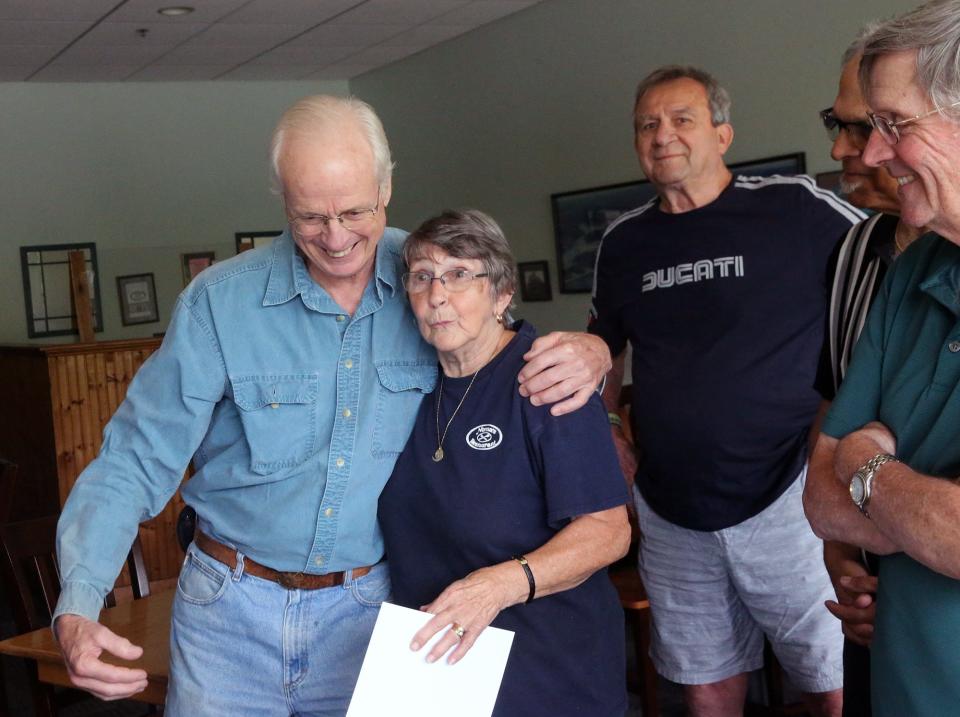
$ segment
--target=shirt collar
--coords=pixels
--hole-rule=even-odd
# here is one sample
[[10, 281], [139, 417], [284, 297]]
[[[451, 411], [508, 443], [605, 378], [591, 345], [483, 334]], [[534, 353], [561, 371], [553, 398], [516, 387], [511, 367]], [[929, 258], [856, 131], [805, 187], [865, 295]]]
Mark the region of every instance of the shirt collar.
[[937, 240], [940, 245], [937, 249], [924, 278], [920, 284], [920, 289], [935, 299], [949, 310], [956, 316], [960, 317], [960, 247], [938, 236]]
[[[318, 287], [310, 276], [305, 263], [296, 247], [288, 228], [272, 244], [272, 254], [270, 274], [262, 304], [266, 306], [278, 305], [288, 302], [298, 295], [303, 296], [313, 293]], [[401, 287], [402, 259], [401, 249], [406, 233], [400, 230], [388, 227], [377, 244], [374, 282], [378, 299], [382, 301], [386, 292], [392, 298]]]

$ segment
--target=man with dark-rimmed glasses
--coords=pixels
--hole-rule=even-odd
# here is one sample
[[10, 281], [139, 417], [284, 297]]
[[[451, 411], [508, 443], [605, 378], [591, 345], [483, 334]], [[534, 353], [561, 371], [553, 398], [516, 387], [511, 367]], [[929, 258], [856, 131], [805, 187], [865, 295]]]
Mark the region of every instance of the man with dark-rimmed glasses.
[[875, 126], [863, 151], [864, 164], [884, 168], [896, 179], [902, 222], [928, 229], [891, 265], [873, 302], [842, 385], [825, 418], [811, 460], [804, 505], [812, 527], [823, 538], [858, 545], [878, 555], [877, 607], [870, 645], [872, 717], [935, 717], [956, 714], [960, 698], [960, 652], [960, 530], [960, 477], [960, 269], [960, 115], [960, 74], [955, 63], [960, 53], [960, 2], [937, 0], [878, 26], [865, 41], [858, 77]]
[[[820, 419], [835, 397], [870, 306], [892, 261], [921, 232], [899, 221], [899, 202], [896, 182], [883, 167], [865, 165], [861, 156], [870, 136], [872, 128], [857, 76], [865, 37], [872, 31], [873, 25], [866, 27], [844, 52], [838, 93], [832, 107], [820, 112], [820, 117], [832, 142], [831, 157], [842, 163], [841, 189], [851, 204], [877, 213], [853, 227], [831, 256], [828, 275], [831, 279], [830, 300], [816, 387], [824, 400], [811, 433], [811, 446], [816, 439]], [[844, 717], [867, 717], [871, 714], [869, 649], [875, 612], [876, 564], [857, 547], [828, 540], [824, 544], [824, 560], [837, 594], [837, 601], [828, 601], [827, 607], [841, 622], [844, 635]]]

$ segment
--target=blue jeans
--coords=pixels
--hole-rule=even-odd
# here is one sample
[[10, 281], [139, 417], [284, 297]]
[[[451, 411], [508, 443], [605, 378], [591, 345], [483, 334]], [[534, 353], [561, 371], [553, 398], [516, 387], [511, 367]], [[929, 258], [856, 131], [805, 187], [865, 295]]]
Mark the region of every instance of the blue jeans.
[[234, 571], [190, 545], [180, 576], [172, 614], [170, 679], [165, 714], [171, 717], [273, 716], [306, 715], [329, 717], [345, 715], [381, 602], [389, 597], [390, 587], [387, 563], [380, 563], [357, 581], [349, 577], [342, 586], [313, 590], [287, 590], [276, 583], [244, 574], [242, 554]]

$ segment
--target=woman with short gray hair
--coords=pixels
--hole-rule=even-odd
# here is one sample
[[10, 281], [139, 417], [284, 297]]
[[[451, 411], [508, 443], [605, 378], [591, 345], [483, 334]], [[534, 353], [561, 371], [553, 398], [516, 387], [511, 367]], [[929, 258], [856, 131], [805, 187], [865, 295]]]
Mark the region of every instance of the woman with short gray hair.
[[421, 405], [414, 430], [380, 499], [379, 516], [390, 567], [395, 602], [435, 615], [412, 639], [411, 649], [418, 650], [439, 634], [426, 658], [430, 663], [445, 656], [449, 664], [462, 659], [488, 624], [516, 632], [494, 712], [497, 717], [524, 714], [623, 716], [625, 705], [623, 614], [604, 567], [625, 554], [631, 536], [624, 506], [628, 497], [611, 438], [606, 410], [596, 394], [581, 410], [555, 418], [546, 406], [534, 406], [518, 394], [517, 375], [536, 335], [529, 323], [511, 321], [508, 311], [517, 282], [514, 260], [499, 225], [480, 211], [467, 210], [434, 216], [410, 235], [404, 249], [408, 270], [403, 279], [420, 332], [437, 350], [441, 374], [435, 392]]

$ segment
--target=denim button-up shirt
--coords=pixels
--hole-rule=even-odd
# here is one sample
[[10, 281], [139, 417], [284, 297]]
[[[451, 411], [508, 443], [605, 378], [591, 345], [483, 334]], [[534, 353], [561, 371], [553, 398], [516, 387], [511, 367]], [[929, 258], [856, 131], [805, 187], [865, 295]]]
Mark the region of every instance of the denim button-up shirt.
[[436, 353], [420, 337], [400, 283], [402, 231], [387, 229], [377, 248], [375, 272], [353, 316], [347, 315], [311, 277], [288, 232], [267, 248], [247, 252], [204, 271], [180, 296], [163, 344], [138, 372], [124, 401], [105, 429], [101, 454], [81, 474], [66, 503], [57, 532], [63, 587], [56, 614], [73, 613], [96, 619], [104, 595], [111, 588], [140, 522], [158, 513], [174, 493], [192, 456], [197, 473], [182, 487], [183, 498], [199, 512], [202, 530], [260, 563], [279, 570], [324, 573], [377, 563], [384, 552], [376, 519], [377, 499], [409, 434], [422, 398], [432, 391], [437, 379]]

